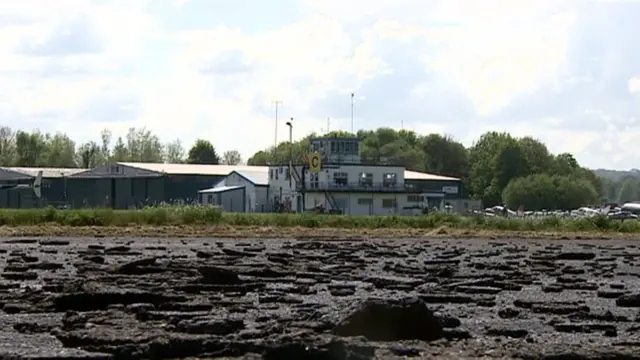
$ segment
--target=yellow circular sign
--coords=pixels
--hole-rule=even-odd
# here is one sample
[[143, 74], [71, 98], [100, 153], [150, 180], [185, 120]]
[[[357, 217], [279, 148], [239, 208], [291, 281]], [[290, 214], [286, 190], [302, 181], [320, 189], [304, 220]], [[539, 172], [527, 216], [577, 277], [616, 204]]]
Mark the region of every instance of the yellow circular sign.
[[310, 164], [312, 168], [318, 168], [320, 164], [320, 157], [317, 155], [313, 155], [310, 160]]

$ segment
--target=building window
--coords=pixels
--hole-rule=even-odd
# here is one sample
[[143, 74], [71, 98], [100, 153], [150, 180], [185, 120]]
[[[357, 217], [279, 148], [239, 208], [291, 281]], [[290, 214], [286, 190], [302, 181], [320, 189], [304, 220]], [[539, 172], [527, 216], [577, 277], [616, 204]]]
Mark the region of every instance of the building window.
[[208, 204], [212, 204], [214, 203], [214, 199], [213, 194], [208, 194], [207, 197], [207, 202]]
[[397, 174], [395, 173], [385, 173], [383, 176], [383, 186], [388, 187], [395, 187], [397, 184]]
[[334, 180], [334, 184], [338, 186], [346, 186], [348, 183], [348, 173], [344, 172], [335, 172], [333, 176]]
[[373, 174], [371, 173], [360, 173], [359, 178], [359, 185], [362, 186], [373, 186]]
[[356, 142], [351, 142], [347, 143], [347, 153], [350, 155], [357, 155], [358, 153], [358, 143]]
[[274, 169], [270, 169], [269, 173], [270, 175], [270, 179], [273, 180], [274, 178]]
[[291, 176], [290, 170], [288, 167], [285, 171], [285, 180], [289, 180]]
[[369, 206], [373, 204], [373, 200], [370, 198], [359, 198], [358, 201], [358, 205], [369, 205]]
[[279, 173], [282, 174], [283, 172], [283, 167], [280, 167], [279, 169]]
[[310, 188], [315, 189], [319, 188], [319, 178], [318, 173], [311, 173], [310, 176]]
[[424, 196], [420, 195], [408, 195], [407, 198], [407, 202], [417, 202], [419, 203], [424, 202]]
[[275, 169], [274, 168], [275, 180], [278, 180], [279, 176], [278, 175], [278, 171], [279, 170]]
[[396, 200], [394, 199], [383, 199], [382, 202], [382, 207], [386, 209], [396, 208]]

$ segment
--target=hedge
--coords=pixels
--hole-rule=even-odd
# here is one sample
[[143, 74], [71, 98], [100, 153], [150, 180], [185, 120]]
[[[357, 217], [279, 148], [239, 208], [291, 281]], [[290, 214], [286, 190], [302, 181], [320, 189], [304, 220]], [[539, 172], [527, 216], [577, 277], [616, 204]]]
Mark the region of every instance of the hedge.
[[208, 206], [190, 205], [188, 206], [163, 206], [132, 210], [117, 210], [100, 208], [90, 209], [56, 209], [51, 207], [35, 209], [0, 209], [0, 226], [16, 226], [54, 224], [69, 226], [126, 226], [145, 225], [149, 226], [176, 225], [220, 225], [237, 226], [333, 228], [360, 228], [364, 229], [397, 228], [408, 228], [431, 229], [441, 227], [472, 229], [523, 231], [556, 231], [579, 232], [587, 231], [640, 233], [640, 220], [611, 220], [604, 216], [598, 216], [590, 218], [564, 218], [551, 216], [534, 218], [510, 218], [477, 216], [471, 217], [456, 214], [438, 213], [414, 216], [356, 216], [309, 214], [251, 213], [227, 213], [216, 207]]

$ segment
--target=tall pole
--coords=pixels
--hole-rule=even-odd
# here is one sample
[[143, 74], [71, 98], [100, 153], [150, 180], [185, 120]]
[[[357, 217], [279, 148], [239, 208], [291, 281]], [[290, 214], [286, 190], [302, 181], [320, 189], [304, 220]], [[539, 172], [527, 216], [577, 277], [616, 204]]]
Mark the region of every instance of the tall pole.
[[293, 143], [292, 139], [293, 117], [291, 117], [289, 123], [288, 122], [289, 130], [289, 148], [290, 152], [289, 156], [290, 160], [290, 164], [292, 164], [293, 158]]
[[274, 152], [277, 147], [278, 143], [277, 144], [278, 130], [279, 111], [279, 107], [282, 102], [280, 101], [273, 101], [273, 103], [275, 106], [275, 125], [274, 144]]
[[289, 122], [285, 123], [289, 128], [289, 184], [291, 189], [292, 183], [292, 175], [293, 167], [292, 169], [293, 157], [293, 146], [292, 135], [293, 121], [293, 117], [291, 117]]
[[354, 98], [355, 94], [353, 93], [351, 93], [351, 133], [354, 133]]

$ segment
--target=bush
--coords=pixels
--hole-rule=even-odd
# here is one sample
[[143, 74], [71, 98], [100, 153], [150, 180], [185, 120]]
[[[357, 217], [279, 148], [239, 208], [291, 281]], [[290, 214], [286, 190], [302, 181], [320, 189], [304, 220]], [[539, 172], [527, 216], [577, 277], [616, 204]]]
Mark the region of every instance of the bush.
[[67, 226], [118, 226], [141, 225], [180, 225], [203, 224], [216, 224], [221, 222], [222, 212], [218, 207], [197, 206], [168, 206], [152, 207], [136, 210], [88, 209], [74, 209], [62, 210], [51, 207], [36, 209], [0, 209], [0, 225], [14, 226], [21, 225], [55, 224]]
[[633, 233], [640, 232], [640, 221], [630, 220], [622, 221], [610, 219], [604, 216], [598, 216], [591, 218], [571, 219], [551, 216], [536, 218], [470, 217], [455, 214], [437, 213], [415, 216], [358, 216], [311, 214], [251, 213], [225, 213], [219, 207], [197, 205], [179, 206], [168, 205], [134, 210], [90, 209], [73, 209], [61, 210], [50, 207], [38, 209], [0, 209], [0, 226], [55, 224], [66, 226], [135, 226], [194, 225], [215, 225], [220, 224], [232, 226], [333, 228], [352, 229], [414, 228], [419, 229], [432, 229], [442, 227], [469, 229], [520, 231], [588, 231]]

